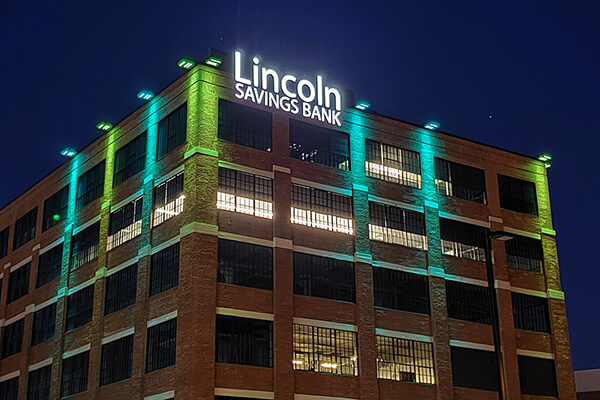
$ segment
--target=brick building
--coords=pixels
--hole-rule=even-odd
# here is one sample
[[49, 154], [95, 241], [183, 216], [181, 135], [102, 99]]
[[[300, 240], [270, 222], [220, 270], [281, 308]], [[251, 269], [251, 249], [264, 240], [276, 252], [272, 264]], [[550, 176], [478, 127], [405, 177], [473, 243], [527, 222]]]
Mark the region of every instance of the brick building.
[[341, 128], [251, 103], [235, 97], [235, 82], [225, 63], [219, 68], [199, 64], [0, 211], [1, 301], [0, 399], [195, 399], [488, 399], [496, 399], [502, 392], [507, 399], [575, 398], [564, 297], [561, 290], [545, 163], [536, 159], [350, 107], [341, 112]]

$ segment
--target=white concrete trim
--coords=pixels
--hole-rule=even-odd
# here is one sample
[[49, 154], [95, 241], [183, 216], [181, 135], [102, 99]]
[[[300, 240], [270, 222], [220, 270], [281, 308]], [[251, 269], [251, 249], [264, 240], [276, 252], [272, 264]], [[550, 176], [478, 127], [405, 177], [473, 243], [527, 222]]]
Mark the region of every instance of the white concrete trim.
[[91, 226], [97, 222], [101, 220], [101, 215], [97, 215], [97, 216], [80, 225], [73, 229], [72, 234], [74, 236], [82, 231], [87, 228]]
[[240, 242], [268, 247], [273, 247], [274, 244], [272, 240], [263, 239], [259, 238], [231, 233], [225, 232], [218, 232], [218, 238], [228, 240]]
[[323, 184], [298, 178], [291, 177], [291, 183], [310, 187], [331, 192], [348, 196], [352, 198], [352, 190]]
[[133, 258], [122, 263], [117, 266], [107, 270], [104, 276], [109, 276], [127, 268], [139, 262], [139, 256], [137, 256]]
[[291, 174], [291, 169], [289, 168], [273, 164], [272, 167], [273, 172], [279, 172], [287, 174]]
[[477, 279], [464, 277], [455, 275], [448, 274], [446, 272], [445, 276], [445, 279], [448, 280], [465, 283], [484, 287], [488, 287], [488, 282], [484, 280]]
[[134, 327], [131, 327], [126, 329], [108, 336], [102, 338], [101, 343], [103, 345], [128, 336], [133, 335], [135, 331]]
[[20, 370], [19, 370], [0, 376], [0, 382], [3, 382], [20, 376]]
[[175, 310], [171, 312], [158, 317], [148, 321], [147, 324], [147, 328], [149, 328], [160, 324], [170, 320], [174, 318], [177, 318], [178, 314], [178, 310]]
[[433, 339], [431, 336], [397, 331], [389, 330], [381, 328], [376, 328], [376, 335], [404, 339], [422, 342], [427, 342], [432, 343]]
[[530, 357], [546, 359], [550, 359], [554, 360], [555, 358], [555, 354], [551, 353], [536, 351], [521, 349], [517, 349], [517, 355], [526, 356]]
[[154, 187], [155, 187], [165, 182], [179, 173], [183, 171], [184, 171], [184, 166], [183, 164], [178, 167], [172, 170], [168, 173], [159, 178], [155, 179], [154, 183]]
[[322, 250], [321, 250], [300, 246], [293, 245], [293, 251], [308, 254], [315, 255], [323, 257], [331, 258], [344, 261], [354, 262], [354, 256], [352, 255], [338, 253]]
[[495, 223], [503, 224], [504, 221], [503, 220], [501, 217], [489, 216], [488, 218], [490, 222], [497, 222]]
[[294, 400], [361, 400], [359, 399], [340, 397], [334, 397], [317, 395], [295, 394], [294, 395]]
[[218, 164], [219, 167], [238, 171], [269, 178], [273, 179], [274, 175], [273, 171], [268, 171], [257, 169], [250, 167], [221, 160], [219, 159]]
[[424, 207], [398, 201], [384, 198], [372, 195], [368, 195], [368, 201], [370, 201], [388, 205], [405, 209], [418, 212], [420, 213], [424, 213]]
[[509, 227], [504, 227], [503, 230], [508, 233], [515, 234], [515, 235], [527, 237], [539, 240], [541, 240], [541, 235], [538, 233], [534, 233], [521, 230]]
[[293, 250], [293, 242], [291, 239], [287, 239], [276, 237], [274, 237], [273, 240], [272, 246], [275, 248], [282, 248], [290, 250]]
[[118, 203], [114, 205], [111, 205], [110, 210], [111, 213], [115, 211], [132, 202], [140, 197], [143, 197], [143, 189], [140, 189], [140, 190], [129, 196], [125, 199]]
[[52, 249], [57, 246], [64, 242], [64, 237], [62, 237], [49, 244], [39, 250], [38, 255], [41, 255]]
[[545, 292], [534, 290], [516, 287], [515, 286], [511, 286], [511, 290], [512, 292], [524, 294], [538, 297], [542, 297], [546, 298], [547, 297], [547, 293]]
[[496, 289], [508, 290], [509, 291], [511, 290], [511, 286], [510, 282], [496, 279], [494, 284]]
[[74, 287], [68, 289], [67, 294], [68, 295], [70, 295], [78, 291], [94, 284], [97, 279], [100, 279], [96, 276]]
[[340, 330], [357, 332], [357, 326], [352, 324], [347, 324], [327, 321], [304, 318], [293, 317], [293, 323], [295, 324], [311, 326]]
[[429, 276], [437, 277], [438, 278], [445, 279], [445, 272], [443, 268], [441, 267], [433, 266], [429, 266], [427, 270]]
[[439, 209], [439, 203], [428, 200], [424, 200], [424, 207], [432, 208], [435, 209]]
[[33, 307], [33, 312], [38, 311], [57, 302], [57, 301], [59, 297], [58, 295], [51, 298], [50, 299], [38, 304], [34, 304]]
[[1, 280], [4, 276], [4, 272], [0, 272], [0, 278]]
[[12, 324], [13, 323], [26, 317], [26, 315], [30, 312], [30, 307], [28, 306], [25, 311], [22, 312], [8, 319], [5, 319], [3, 322], [2, 326], [6, 327], [7, 326]]
[[227, 388], [214, 388], [214, 396], [222, 396], [239, 397], [257, 399], [266, 399], [271, 400], [276, 398], [273, 392], [252, 390], [233, 389]]
[[373, 261], [372, 255], [370, 253], [362, 252], [355, 252], [353, 257], [353, 261], [356, 263], [362, 263], [372, 265]]
[[31, 255], [26, 258], [22, 260], [16, 264], [10, 267], [9, 272], [11, 273], [23, 266], [32, 261], [32, 257]]
[[5, 266], [2, 268], [6, 269], [10, 267], [11, 265], [11, 263], [9, 262], [3, 265]]
[[490, 351], [495, 351], [494, 345], [478, 343], [471, 342], [458, 340], [452, 340], [451, 338], [450, 342], [450, 346], [466, 348], [481, 350]]
[[47, 366], [52, 364], [53, 360], [53, 357], [50, 357], [46, 359], [37, 363], [29, 365], [28, 368], [28, 372], [30, 372]]
[[197, 222], [192, 222], [180, 228], [180, 238], [188, 235], [194, 233], [203, 234], [213, 236], [218, 236], [218, 226], [216, 225], [209, 224]]
[[490, 222], [488, 221], [483, 221], [457, 215], [441, 211], [438, 211], [438, 213], [439, 217], [443, 218], [457, 221], [479, 226], [486, 228], [490, 228]]
[[216, 314], [230, 316], [246, 318], [257, 319], [261, 320], [274, 321], [274, 314], [244, 310], [220, 307], [216, 307]]
[[382, 261], [373, 261], [372, 263], [373, 267], [390, 269], [397, 270], [405, 272], [414, 274], [428, 276], [428, 270], [423, 268], [410, 267], [398, 264]]
[[64, 352], [62, 356], [63, 360], [71, 357], [85, 352], [90, 350], [91, 348], [91, 343], [88, 343], [88, 344], [72, 350]]
[[175, 390], [172, 390], [158, 394], [152, 395], [145, 397], [144, 396], [144, 400], [165, 400], [170, 399], [175, 397]]
[[151, 248], [151, 255], [153, 255], [167, 248], [176, 243], [180, 242], [181, 237], [179, 236], [181, 235], [178, 235], [174, 237], [155, 246]]
[[551, 289], [548, 289], [547, 292], [547, 296], [549, 299], [564, 300], [565, 300], [565, 294], [563, 291]]

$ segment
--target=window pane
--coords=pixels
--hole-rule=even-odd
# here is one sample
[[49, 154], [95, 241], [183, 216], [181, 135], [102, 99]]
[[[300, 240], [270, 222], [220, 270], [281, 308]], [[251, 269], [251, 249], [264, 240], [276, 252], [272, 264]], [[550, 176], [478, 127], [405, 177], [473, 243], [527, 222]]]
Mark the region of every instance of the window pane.
[[177, 286], [179, 278], [179, 242], [169, 247], [152, 255], [151, 264], [150, 289], [149, 295], [152, 296]]
[[39, 255], [37, 276], [36, 283], [36, 289], [46, 284], [59, 277], [61, 273], [63, 252], [63, 243], [62, 243]]
[[56, 303], [52, 304], [34, 312], [33, 317], [32, 335], [31, 342], [31, 346], [34, 346], [38, 344], [54, 338], [56, 321]]
[[30, 262], [9, 273], [9, 282], [7, 299], [7, 303], [13, 302], [29, 293], [29, 283], [31, 264]]
[[63, 360], [61, 387], [61, 397], [64, 397], [87, 391], [88, 382], [89, 351], [84, 352]]
[[549, 319], [548, 304], [547, 299], [543, 297], [532, 296], [519, 293], [512, 292], [512, 303], [515, 328], [525, 330], [538, 332], [551, 333], [551, 328]]
[[428, 277], [424, 276], [386, 268], [374, 267], [373, 272], [374, 305], [377, 307], [382, 307], [430, 315], [429, 289]]
[[100, 386], [106, 385], [126, 379], [130, 378], [132, 374], [133, 348], [133, 334], [122, 338], [102, 345], [100, 372]]
[[21, 217], [15, 222], [15, 226], [13, 242], [13, 250], [15, 250], [31, 240], [35, 237], [36, 230], [37, 214], [37, 207], [36, 207], [30, 211], [26, 214]]
[[349, 143], [348, 135], [345, 133], [302, 122], [294, 119], [290, 119], [290, 157], [295, 158], [344, 170], [350, 170]]
[[424, 342], [388, 337], [377, 335], [377, 354], [378, 378], [418, 383], [431, 384], [435, 384], [435, 378], [433, 352], [433, 344]]
[[52, 365], [49, 365], [29, 372], [27, 394], [27, 400], [50, 400], [50, 395], [51, 379]]
[[507, 258], [508, 267], [528, 271], [536, 272], [540, 273], [543, 265], [543, 254], [541, 241], [536, 239], [515, 235], [512, 239], [505, 242], [505, 246]]
[[355, 302], [355, 278], [354, 263], [335, 259], [294, 252], [293, 258], [294, 276], [294, 294], [317, 297], [350, 302]]
[[537, 216], [538, 212], [536, 192], [535, 183], [526, 181], [511, 177], [499, 174], [498, 179], [500, 202], [500, 206], [505, 209], [519, 212], [531, 215]]
[[442, 254], [484, 262], [486, 259], [485, 253], [487, 237], [487, 229], [482, 227], [444, 218], [439, 218], [442, 250]]
[[20, 352], [22, 348], [23, 337], [24, 319], [21, 319], [17, 321], [5, 326], [3, 329], [2, 351], [1, 355], [3, 359]]
[[68, 332], [86, 324], [92, 321], [93, 314], [94, 294], [94, 284], [91, 285], [72, 294], [67, 297], [67, 315], [65, 327], [65, 331]]
[[491, 325], [492, 321], [492, 313], [491, 300], [488, 288], [483, 286], [473, 285], [449, 280], [445, 280], [448, 318], [450, 318]]
[[113, 183], [113, 187], [117, 186], [121, 183], [140, 172], [145, 168], [147, 135], [145, 132], [140, 135], [115, 152]]
[[150, 372], [170, 366], [175, 364], [176, 360], [176, 343], [177, 319], [173, 319], [148, 328], [147, 336], [146, 372]]
[[218, 282], [270, 290], [272, 290], [273, 282], [273, 257], [271, 248], [241, 242], [219, 239], [218, 246]]
[[105, 160], [104, 160], [79, 177], [77, 189], [76, 211], [78, 211], [86, 205], [103, 196], [104, 190], [105, 168]]
[[421, 188], [422, 182], [420, 167], [419, 153], [416, 152], [377, 142], [366, 139], [366, 161], [365, 165], [367, 177], [368, 176], [392, 182], [414, 187]]
[[554, 360], [537, 358], [518, 355], [519, 372], [521, 392], [523, 394], [543, 396], [558, 397], [556, 373]]
[[451, 351], [453, 378], [453, 382], [454, 386], [493, 391], [498, 391], [499, 387], [498, 366], [496, 356], [494, 352], [465, 348], [451, 346]]
[[161, 158], [182, 144], [186, 142], [187, 120], [187, 103], [185, 103], [159, 122], [158, 131], [158, 142], [157, 159]]
[[218, 138], [242, 145], [262, 150], [271, 151], [272, 143], [272, 114], [264, 111], [234, 103], [223, 99], [219, 99], [219, 117]]
[[67, 215], [69, 188], [69, 184], [49, 198], [45, 200], [44, 205], [43, 217], [42, 232], [54, 226], [65, 219]]
[[272, 322], [268, 321], [217, 315], [216, 318], [216, 362], [259, 366], [264, 367], [272, 367], [272, 354], [273, 350], [272, 335]]
[[136, 263], [120, 271], [106, 277], [106, 286], [104, 312], [105, 315], [118, 311], [131, 305], [135, 304], [136, 300], [138, 263]]

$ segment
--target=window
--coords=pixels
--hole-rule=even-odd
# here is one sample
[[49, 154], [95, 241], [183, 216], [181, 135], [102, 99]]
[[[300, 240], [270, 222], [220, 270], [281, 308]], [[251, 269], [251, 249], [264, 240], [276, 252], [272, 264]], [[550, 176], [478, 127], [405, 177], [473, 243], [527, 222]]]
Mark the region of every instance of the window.
[[492, 310], [490, 294], [488, 288], [483, 286], [473, 285], [455, 281], [446, 280], [446, 294], [448, 318], [491, 325], [492, 323]]
[[369, 236], [371, 240], [375, 240], [421, 249], [427, 249], [427, 240], [425, 230], [425, 221], [424, 214], [388, 205], [373, 202], [369, 202]]
[[538, 332], [551, 333], [551, 328], [550, 324], [547, 299], [543, 297], [532, 296], [519, 293], [512, 292], [512, 301], [514, 324], [516, 329]]
[[30, 400], [49, 400], [50, 398], [51, 377], [52, 365], [48, 365], [46, 366], [29, 372], [28, 378], [27, 399]]
[[100, 372], [100, 386], [106, 385], [131, 378], [132, 374], [133, 350], [133, 335], [129, 335], [102, 345]]
[[262, 367], [272, 367], [272, 354], [273, 350], [272, 335], [272, 322], [268, 321], [217, 315], [216, 318], [216, 362], [259, 366]]
[[536, 216], [538, 215], [538, 209], [535, 183], [499, 174], [498, 179], [500, 203], [500, 208]]
[[141, 171], [145, 168], [146, 156], [147, 136], [146, 131], [115, 152], [113, 187], [116, 187], [120, 184]]
[[36, 207], [15, 221], [15, 225], [13, 243], [13, 250], [17, 249], [34, 238], [36, 231], [37, 207]]
[[19, 376], [2, 382], [0, 382], [0, 400], [18, 400], [19, 384]]
[[105, 160], [104, 160], [79, 177], [77, 188], [76, 211], [77, 211], [93, 201], [103, 196], [104, 190], [105, 168]]
[[418, 188], [422, 188], [422, 183], [419, 153], [367, 139], [366, 142], [366, 158], [365, 167], [367, 176], [376, 178], [391, 182]]
[[142, 212], [143, 198], [141, 196], [110, 214], [108, 238], [107, 239], [107, 251], [108, 251], [140, 235], [142, 228]]
[[31, 339], [31, 347], [54, 338], [55, 333], [56, 317], [56, 302], [34, 312]]
[[8, 253], [8, 249], [9, 229], [11, 227], [7, 227], [1, 231], [0, 234], [0, 258], [4, 258]]
[[451, 346], [451, 355], [453, 378], [453, 386], [477, 389], [495, 391], [499, 391], [499, 375], [496, 354], [493, 352], [481, 350]]
[[356, 332], [311, 326], [294, 324], [293, 339], [293, 345], [294, 353], [292, 362], [294, 370], [299, 370], [344, 375], [358, 376], [358, 364], [357, 341]]
[[61, 273], [63, 250], [63, 243], [60, 244], [50, 249], [39, 255], [38, 262], [38, 268], [36, 282], [36, 289], [46, 284], [59, 277]]
[[518, 355], [519, 375], [520, 379], [521, 393], [531, 395], [558, 397], [555, 365], [554, 360], [537, 358]]
[[484, 204], [486, 204], [485, 172], [481, 169], [436, 158], [435, 159], [435, 181], [437, 192], [443, 195], [451, 196]]
[[20, 352], [22, 348], [23, 336], [24, 322], [24, 318], [19, 320], [8, 325], [4, 326], [3, 330], [2, 353], [2, 359], [9, 357]]
[[73, 236], [72, 241], [71, 269], [75, 269], [82, 265], [95, 259], [98, 257], [100, 229], [100, 220], [92, 225], [82, 230]]
[[377, 335], [376, 339], [377, 353], [377, 378], [384, 379], [429, 384], [435, 384], [435, 378], [433, 352], [433, 344], [425, 342], [383, 336]]
[[271, 151], [272, 143], [272, 114], [264, 111], [230, 102], [223, 99], [219, 99], [219, 115], [218, 138], [261, 150]]
[[168, 321], [149, 327], [147, 333], [146, 373], [151, 372], [176, 364], [176, 341], [177, 319], [175, 318]]
[[153, 225], [156, 226], [167, 220], [174, 216], [179, 215], [184, 209], [184, 200], [185, 196], [183, 195], [184, 183], [184, 174], [183, 171], [161, 183], [155, 187], [154, 200], [154, 212]]
[[446, 255], [469, 259], [477, 261], [485, 262], [486, 258], [485, 252], [487, 237], [487, 232], [486, 228], [448, 219], [440, 218], [440, 231], [441, 237], [442, 253]]
[[430, 315], [429, 285], [427, 276], [410, 273], [402, 271], [378, 267], [373, 267], [373, 274], [374, 306], [381, 307]]
[[64, 397], [87, 391], [88, 384], [89, 350], [65, 359], [63, 359], [61, 389], [61, 397]]
[[353, 212], [352, 197], [297, 184], [292, 184], [292, 196], [291, 219], [291, 223], [337, 232], [349, 234], [353, 234]]
[[289, 131], [290, 137], [290, 157], [314, 163], [328, 166], [344, 170], [350, 170], [349, 142], [349, 138], [348, 134], [330, 129], [292, 119], [290, 119]]
[[104, 310], [104, 316], [120, 310], [136, 303], [137, 279], [138, 267], [137, 263], [122, 270], [110, 275], [106, 279], [106, 290]]
[[84, 325], [92, 321], [93, 314], [94, 292], [94, 284], [91, 285], [72, 294], [67, 297], [67, 316], [66, 320], [65, 331], [68, 332]]
[[11, 272], [10, 271], [8, 288], [7, 303], [11, 303], [28, 294], [29, 290], [29, 286], [30, 270], [31, 262], [26, 263], [26, 264]]
[[273, 219], [272, 200], [272, 179], [226, 168], [219, 168], [217, 207], [219, 209], [252, 215], [259, 217]]
[[355, 302], [355, 278], [354, 263], [335, 259], [294, 252], [293, 257], [294, 281], [294, 294], [351, 302]]
[[219, 239], [218, 244], [218, 282], [257, 288], [261, 289], [272, 290], [273, 286], [273, 253], [272, 248], [241, 242]]
[[152, 255], [151, 262], [150, 291], [149, 295], [152, 296], [161, 293], [178, 285], [179, 271], [179, 242], [169, 247]]
[[185, 103], [159, 122], [158, 131], [158, 160], [164, 156], [182, 144], [186, 142], [187, 118], [187, 103]]
[[69, 184], [44, 201], [42, 232], [47, 230], [56, 225], [67, 217], [69, 192]]
[[507, 258], [508, 267], [522, 270], [540, 273], [543, 265], [543, 253], [541, 240], [515, 235], [513, 238], [505, 242], [505, 246]]

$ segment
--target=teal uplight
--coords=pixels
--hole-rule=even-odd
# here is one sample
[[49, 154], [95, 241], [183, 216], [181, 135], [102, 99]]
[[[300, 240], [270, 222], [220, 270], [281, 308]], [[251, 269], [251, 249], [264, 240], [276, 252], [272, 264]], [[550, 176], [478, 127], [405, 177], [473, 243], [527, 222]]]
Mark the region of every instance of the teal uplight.
[[183, 69], [189, 70], [190, 69], [195, 66], [195, 62], [193, 60], [182, 58], [177, 62], [177, 66]]
[[77, 154], [77, 151], [71, 148], [65, 148], [60, 152], [61, 156], [68, 157], [66, 158], [71, 158]]
[[218, 67], [221, 65], [222, 61], [222, 60], [216, 57], [212, 56], [211, 56], [204, 60], [205, 64], [210, 65], [208, 66]]
[[549, 168], [552, 166], [551, 159], [552, 161], [552, 156], [546, 153], [540, 153], [537, 158], [541, 161], [544, 162], [545, 168]]
[[440, 125], [438, 122], [434, 121], [429, 121], [423, 126], [427, 129], [431, 130], [435, 130], [439, 129]]
[[109, 131], [114, 126], [110, 123], [105, 121], [102, 121], [96, 125], [96, 128], [102, 131]]
[[355, 104], [355, 108], [356, 108], [363, 111], [369, 109], [371, 106], [371, 104], [365, 101], [360, 101]]
[[141, 90], [143, 91], [138, 92], [137, 97], [139, 99], [147, 101], [153, 98], [154, 97], [154, 93], [150, 91], [145, 90]]

